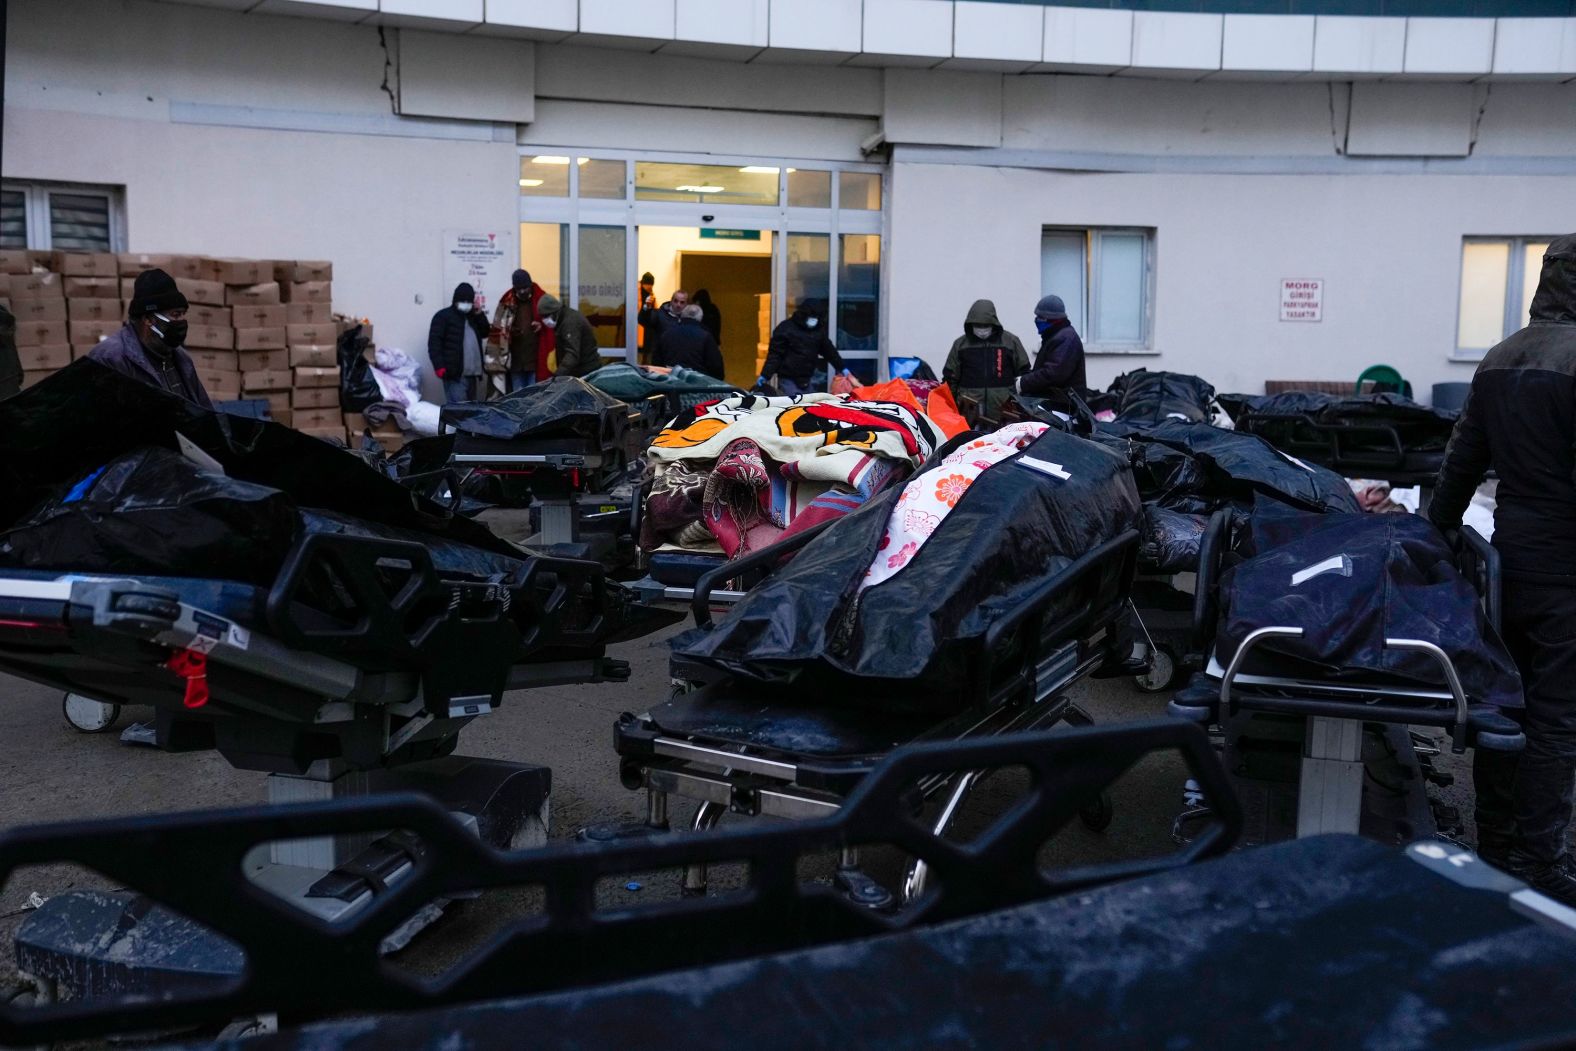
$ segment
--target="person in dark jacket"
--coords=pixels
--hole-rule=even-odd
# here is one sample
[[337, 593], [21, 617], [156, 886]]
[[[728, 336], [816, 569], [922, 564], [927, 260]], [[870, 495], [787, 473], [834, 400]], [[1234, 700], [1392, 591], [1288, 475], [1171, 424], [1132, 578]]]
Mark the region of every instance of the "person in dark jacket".
[[128, 310], [128, 321], [117, 333], [99, 342], [89, 354], [89, 358], [131, 377], [187, 399], [205, 408], [212, 408], [212, 403], [183, 344], [189, 328], [185, 319], [189, 304], [171, 276], [160, 268], [142, 271], [135, 280]]
[[648, 355], [654, 355], [660, 346], [663, 335], [670, 329], [678, 325], [682, 311], [689, 303], [688, 293], [681, 289], [674, 292], [671, 299], [659, 308], [649, 307], [642, 310], [638, 316], [639, 323], [643, 326], [644, 338], [644, 347]]
[[0, 305], [0, 400], [17, 394], [21, 390], [22, 374], [21, 364], [16, 343], [16, 322], [14, 316]]
[[1081, 391], [1087, 387], [1084, 349], [1081, 339], [1067, 317], [1063, 299], [1054, 295], [1045, 295], [1035, 308], [1035, 323], [1042, 340], [1032, 370], [1018, 379], [1015, 386], [1016, 391], [1030, 396], [1056, 398], [1069, 389]]
[[778, 389], [785, 394], [794, 396], [809, 393], [812, 379], [820, 361], [824, 360], [847, 376], [851, 375], [835, 346], [824, 332], [824, 306], [819, 300], [804, 300], [792, 314], [775, 328], [770, 338], [768, 352], [757, 385], [765, 385], [768, 379], [776, 376]]
[[478, 386], [483, 372], [483, 347], [488, 340], [489, 326], [484, 313], [475, 309], [475, 289], [468, 283], [462, 282], [456, 287], [450, 305], [434, 313], [429, 329], [428, 353], [434, 373], [443, 384], [447, 402], [463, 402], [476, 400], [479, 396]]
[[652, 360], [653, 365], [670, 368], [681, 366], [698, 371], [719, 379], [723, 378], [724, 364], [720, 349], [712, 335], [703, 325], [703, 307], [693, 303], [684, 308], [679, 324], [665, 332]]
[[1576, 234], [1553, 240], [1546, 252], [1528, 326], [1491, 349], [1479, 365], [1446, 451], [1427, 516], [1446, 533], [1460, 527], [1464, 512], [1488, 468], [1499, 474], [1493, 543], [1500, 554], [1503, 577], [1501, 634], [1523, 677], [1525, 750], [1518, 754], [1475, 749], [1473, 773], [1479, 856], [1567, 905], [1576, 906], [1576, 869], [1567, 847], [1576, 772]]
[[1001, 406], [1013, 392], [1014, 381], [1030, 369], [1026, 351], [1018, 337], [1001, 326], [993, 301], [981, 298], [972, 305], [965, 317], [962, 335], [952, 345], [943, 370], [943, 379], [957, 395], [970, 397], [979, 403], [984, 415], [996, 420]]
[[695, 294], [692, 304], [700, 307], [702, 311], [701, 321], [703, 326], [712, 336], [720, 348], [722, 341], [722, 319], [720, 310], [715, 304], [707, 289], [700, 289]]
[[538, 302], [538, 310], [544, 326], [554, 333], [556, 364], [555, 375], [584, 377], [602, 365], [593, 328], [581, 312], [566, 305], [550, 294], [544, 294]]

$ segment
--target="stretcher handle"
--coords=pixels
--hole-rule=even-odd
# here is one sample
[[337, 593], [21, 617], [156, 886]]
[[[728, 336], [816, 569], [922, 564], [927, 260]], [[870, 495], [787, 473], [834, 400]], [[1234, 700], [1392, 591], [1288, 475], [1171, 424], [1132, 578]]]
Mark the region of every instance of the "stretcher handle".
[[[1502, 621], [1501, 564], [1498, 551], [1473, 527], [1463, 524], [1458, 532], [1463, 551], [1458, 551], [1458, 568], [1467, 576], [1480, 591], [1487, 618], [1496, 631], [1500, 630]], [[1459, 564], [1468, 555], [1475, 564], [1471, 568]]]
[[1437, 645], [1426, 640], [1397, 638], [1385, 638], [1385, 647], [1422, 653], [1433, 657], [1441, 668], [1455, 701], [1456, 721], [1452, 731], [1452, 751], [1458, 755], [1466, 749], [1469, 714], [1468, 701], [1453, 662], [1447, 653]]
[[1247, 655], [1258, 643], [1268, 638], [1301, 638], [1304, 634], [1302, 627], [1278, 626], [1266, 626], [1250, 632], [1243, 640], [1230, 662], [1222, 679], [1220, 691], [1220, 702], [1223, 710], [1234, 714], [1231, 689]]
[[1194, 650], [1204, 660], [1212, 650], [1218, 609], [1218, 589], [1221, 562], [1225, 553], [1227, 536], [1230, 524], [1231, 512], [1223, 509], [1215, 512], [1211, 517], [1201, 538], [1199, 558], [1196, 574], [1193, 608]]
[[774, 564], [785, 555], [798, 551], [837, 521], [833, 520], [820, 524], [788, 538], [725, 563], [701, 576], [695, 586], [691, 604], [692, 613], [697, 627], [709, 629], [712, 625], [709, 602], [710, 595], [720, 584], [745, 572]]
[[[1332, 452], [1336, 462], [1344, 462], [1340, 439], [1342, 435], [1351, 436], [1372, 434], [1388, 439], [1391, 445], [1389, 452], [1394, 455], [1390, 467], [1403, 468], [1405, 464], [1405, 450], [1399, 434], [1392, 425], [1377, 423], [1347, 423], [1341, 424], [1313, 423], [1316, 428], [1329, 433]], [[1352, 462], [1379, 465], [1377, 460], [1366, 458], [1359, 454], [1359, 459]]]

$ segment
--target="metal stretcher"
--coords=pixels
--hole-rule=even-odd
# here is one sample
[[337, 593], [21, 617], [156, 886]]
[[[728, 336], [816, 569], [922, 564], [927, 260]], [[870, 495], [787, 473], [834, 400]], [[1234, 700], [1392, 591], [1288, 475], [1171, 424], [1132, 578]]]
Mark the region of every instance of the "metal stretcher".
[[1249, 410], [1233, 420], [1237, 430], [1260, 436], [1285, 453], [1328, 468], [1347, 477], [1378, 477], [1399, 488], [1424, 487], [1425, 491], [1433, 486], [1444, 458], [1444, 447], [1424, 449], [1408, 448], [1396, 426], [1380, 421], [1331, 423], [1317, 420], [1307, 413], [1271, 413]]
[[[1178, 692], [1167, 708], [1172, 716], [1222, 729], [1226, 762], [1248, 815], [1246, 841], [1261, 842], [1333, 832], [1358, 833], [1395, 844], [1439, 831], [1426, 791], [1427, 782], [1449, 783], [1427, 760], [1438, 751], [1430, 742], [1415, 740], [1408, 726], [1446, 729], [1452, 751], [1459, 754], [1469, 747], [1518, 752], [1526, 742], [1518, 723], [1497, 708], [1476, 703], [1467, 695], [1449, 655], [1427, 640], [1385, 639], [1386, 647], [1424, 652], [1438, 662], [1445, 687], [1249, 674], [1242, 669], [1250, 653], [1269, 638], [1301, 636], [1301, 625], [1265, 626], [1249, 634], [1224, 668], [1216, 656], [1219, 580], [1226, 556], [1229, 515], [1220, 512], [1213, 518], [1203, 540], [1193, 619], [1198, 652], [1209, 656], [1204, 672]], [[1487, 618], [1497, 629], [1500, 622], [1500, 576], [1497, 552], [1470, 527], [1462, 528], [1456, 566], [1480, 593]], [[1207, 802], [1180, 817], [1178, 830], [1207, 810]]]
[[[1114, 628], [1124, 613], [1135, 566], [1138, 534], [1132, 530], [1081, 556], [989, 626], [971, 679], [973, 691], [955, 715], [940, 718], [824, 706], [798, 688], [738, 680], [675, 659], [671, 674], [686, 687], [641, 715], [621, 717], [614, 732], [624, 785], [648, 792], [647, 831], [667, 829], [670, 796], [700, 801], [692, 826], [697, 832], [714, 827], [724, 812], [801, 819], [832, 814], [880, 761], [898, 747], [912, 743], [983, 738], [1047, 728], [1059, 724], [1092, 726], [1092, 719], [1064, 695], [1080, 679], [1129, 655]], [[695, 588], [693, 611], [698, 627], [708, 627], [714, 586], [769, 565], [811, 540], [816, 530], [733, 561], [707, 574]], [[923, 892], [928, 872], [922, 862], [911, 863], [897, 894], [875, 884], [860, 869], [856, 851], [844, 856], [838, 879], [851, 896], [870, 905], [911, 900]], [[976, 771], [924, 782], [917, 803], [933, 797], [943, 800], [933, 831], [944, 834], [983, 772]], [[888, 690], [924, 691], [923, 682], [876, 682], [849, 677], [847, 687], [869, 696]], [[1102, 799], [1082, 814], [1087, 826], [1101, 830], [1112, 820], [1109, 799]], [[685, 893], [703, 895], [708, 881], [704, 865], [692, 865], [684, 872]], [[630, 834], [627, 829], [589, 829], [589, 837]]]
[[[628, 680], [628, 665], [605, 656], [607, 644], [672, 621], [665, 613], [639, 611], [594, 563], [544, 557], [496, 560], [501, 570], [490, 579], [438, 572], [427, 548], [419, 543], [333, 534], [309, 534], [299, 541], [268, 588], [215, 579], [0, 570], [0, 671], [106, 702], [154, 706], [156, 744], [170, 751], [217, 749], [235, 768], [265, 772], [270, 803], [328, 799], [408, 787], [438, 798], [492, 846], [508, 849], [546, 841], [550, 772], [543, 766], [453, 756], [461, 728], [498, 708], [507, 689]], [[248, 863], [251, 875], [329, 921], [363, 907], [410, 868], [410, 850], [395, 837], [374, 840], [329, 838], [282, 846]], [[92, 902], [67, 895], [48, 903], [56, 922], [32, 948], [36, 958], [50, 958], [68, 985], [90, 983], [110, 965], [101, 955], [116, 952], [112, 938], [96, 946], [77, 937], [83, 924], [113, 927], [140, 906], [134, 901]], [[132, 985], [145, 979], [135, 959], [114, 961]]]

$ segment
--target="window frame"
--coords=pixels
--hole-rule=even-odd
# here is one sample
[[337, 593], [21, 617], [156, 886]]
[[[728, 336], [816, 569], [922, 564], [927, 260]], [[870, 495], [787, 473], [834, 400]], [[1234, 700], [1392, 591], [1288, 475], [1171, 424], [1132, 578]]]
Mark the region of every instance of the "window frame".
[[42, 251], [54, 249], [49, 200], [52, 193], [103, 196], [107, 202], [109, 245], [105, 251], [119, 253], [127, 251], [126, 225], [123, 187], [111, 184], [95, 184], [16, 179], [0, 179], [0, 190], [21, 192], [23, 196], [25, 250]]
[[1459, 342], [1461, 334], [1460, 321], [1465, 292], [1465, 278], [1464, 257], [1468, 244], [1503, 244], [1508, 246], [1504, 310], [1499, 343], [1524, 327], [1521, 311], [1521, 292], [1525, 278], [1525, 248], [1530, 243], [1545, 243], [1555, 241], [1560, 235], [1463, 235], [1457, 258], [1457, 273], [1456, 330], [1452, 338], [1453, 348], [1448, 360], [1464, 362], [1480, 362], [1492, 347], [1474, 348], [1462, 347]]
[[[1084, 241], [1084, 279], [1082, 313], [1087, 331], [1080, 332], [1086, 354], [1150, 356], [1156, 355], [1154, 329], [1154, 312], [1158, 231], [1156, 227], [1133, 226], [1045, 224], [1041, 229], [1042, 253], [1046, 236], [1052, 234], [1080, 234]], [[1098, 257], [1103, 248], [1103, 238], [1108, 235], [1140, 236], [1143, 244], [1143, 257], [1140, 296], [1141, 338], [1137, 341], [1102, 341], [1097, 338], [1094, 306], [1098, 299]], [[1042, 288], [1041, 295], [1047, 294], [1048, 290]]]

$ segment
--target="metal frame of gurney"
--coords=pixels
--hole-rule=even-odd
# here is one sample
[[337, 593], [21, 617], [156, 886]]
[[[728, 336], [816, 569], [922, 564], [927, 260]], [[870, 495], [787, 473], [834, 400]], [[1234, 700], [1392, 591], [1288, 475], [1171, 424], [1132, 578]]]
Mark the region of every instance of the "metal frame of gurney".
[[[1449, 783], [1427, 760], [1438, 751], [1430, 742], [1414, 741], [1408, 726], [1446, 729], [1454, 753], [1471, 747], [1518, 752], [1526, 742], [1518, 724], [1497, 709], [1471, 702], [1447, 653], [1425, 640], [1386, 638], [1386, 647], [1424, 652], [1438, 663], [1445, 687], [1249, 674], [1242, 669], [1250, 653], [1268, 639], [1301, 636], [1302, 625], [1271, 625], [1250, 632], [1224, 669], [1215, 656], [1220, 574], [1226, 553], [1229, 515], [1223, 511], [1212, 518], [1202, 542], [1194, 618], [1198, 652], [1209, 655], [1204, 674], [1178, 693], [1167, 708], [1171, 716], [1224, 728], [1227, 763], [1249, 815], [1248, 840], [1284, 838], [1291, 798], [1295, 798], [1295, 836], [1330, 832], [1356, 832], [1391, 841], [1405, 841], [1437, 830], [1425, 783]], [[1498, 553], [1470, 527], [1462, 527], [1456, 566], [1481, 595], [1487, 619], [1497, 628], [1500, 622], [1500, 575]], [[1365, 791], [1376, 761], [1390, 771], [1400, 789]], [[1297, 759], [1294, 794], [1284, 759]], [[1178, 829], [1202, 812], [1202, 808], [1183, 814]]]
[[1428, 450], [1408, 449], [1395, 426], [1380, 421], [1331, 423], [1321, 422], [1306, 413], [1270, 413], [1249, 410], [1233, 421], [1238, 430], [1263, 437], [1282, 452], [1324, 466], [1346, 477], [1378, 477], [1399, 488], [1422, 487], [1425, 501], [1435, 481], [1443, 458], [1443, 449]]
[[[524, 557], [510, 576], [487, 579], [438, 574], [424, 545], [341, 535], [309, 535], [299, 540], [270, 588], [216, 580], [24, 571], [0, 571], [0, 670], [108, 702], [155, 706], [157, 744], [169, 750], [216, 749], [236, 768], [266, 772], [270, 803], [335, 798], [406, 787], [441, 800], [489, 844], [508, 849], [546, 840], [551, 772], [542, 766], [453, 756], [459, 732], [469, 721], [494, 711], [506, 689], [627, 680], [628, 665], [604, 656], [614, 597], [595, 563], [543, 557]], [[396, 837], [350, 839], [338, 837], [283, 844], [248, 863], [251, 874], [328, 920], [362, 907], [410, 868], [410, 849]], [[67, 939], [32, 944], [33, 960], [51, 957], [58, 976], [80, 991], [104, 973], [92, 947]], [[62, 896], [47, 908], [113, 929], [117, 912]], [[436, 915], [414, 921], [406, 937]]]
[[[646, 825], [588, 829], [584, 834], [593, 839], [667, 828], [669, 797], [692, 798], [701, 803], [692, 823], [696, 832], [712, 828], [725, 812], [799, 819], [831, 814], [892, 749], [914, 742], [965, 740], [1043, 729], [1061, 723], [1087, 727], [1093, 720], [1063, 694], [1080, 679], [1127, 656], [1114, 625], [1125, 613], [1136, 561], [1138, 534], [1131, 530], [1076, 559], [989, 626], [979, 651], [967, 705], [956, 714], [941, 717], [834, 708], [809, 702], [793, 687], [747, 682], [674, 660], [674, 680], [702, 684], [636, 716], [625, 714], [614, 731], [624, 785], [649, 794]], [[820, 534], [817, 528], [729, 563], [704, 576], [695, 589], [693, 611], [698, 627], [711, 627], [710, 604], [714, 585], [775, 562]], [[923, 892], [927, 875], [923, 862], [911, 863], [896, 897], [863, 875], [852, 850], [844, 857], [838, 878], [851, 895], [865, 902], [910, 901]], [[924, 782], [915, 804], [935, 796], [944, 799], [933, 829], [944, 834], [983, 772], [976, 771]], [[1111, 821], [1110, 801], [1104, 798], [1083, 813], [1084, 823], [1098, 831]], [[848, 676], [850, 690], [922, 689], [922, 684], [864, 680]], [[687, 894], [705, 893], [705, 865], [687, 867], [683, 881]]]

